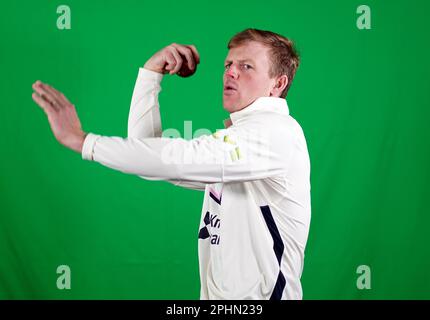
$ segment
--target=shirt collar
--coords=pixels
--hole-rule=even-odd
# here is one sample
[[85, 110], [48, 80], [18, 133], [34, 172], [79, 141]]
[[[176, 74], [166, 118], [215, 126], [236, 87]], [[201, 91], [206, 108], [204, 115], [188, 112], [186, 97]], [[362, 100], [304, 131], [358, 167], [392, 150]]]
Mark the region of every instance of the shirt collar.
[[[272, 97], [259, 97], [252, 103], [246, 107], [238, 111], [231, 113], [230, 117], [232, 124], [234, 124], [242, 119], [247, 117], [252, 116], [263, 113], [271, 112], [285, 115], [289, 115], [289, 110], [287, 102], [284, 98]], [[228, 119], [226, 119], [225, 122], [226, 127], [228, 127]]]

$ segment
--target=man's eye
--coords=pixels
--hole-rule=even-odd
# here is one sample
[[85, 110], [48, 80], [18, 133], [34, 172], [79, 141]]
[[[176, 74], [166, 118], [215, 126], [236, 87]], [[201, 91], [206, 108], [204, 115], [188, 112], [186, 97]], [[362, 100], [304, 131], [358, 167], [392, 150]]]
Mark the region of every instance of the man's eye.
[[[253, 67], [248, 64], [244, 64], [240, 65], [245, 69], [247, 70], [249, 69], [253, 69], [251, 68]], [[225, 64], [225, 69], [228, 69], [229, 68], [231, 64], [227, 64], [226, 66]]]

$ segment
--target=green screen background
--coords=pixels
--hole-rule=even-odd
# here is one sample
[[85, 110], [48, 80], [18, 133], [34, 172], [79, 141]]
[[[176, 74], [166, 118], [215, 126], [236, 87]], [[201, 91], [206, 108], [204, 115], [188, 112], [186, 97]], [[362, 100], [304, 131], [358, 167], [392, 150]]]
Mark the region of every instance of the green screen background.
[[[1, 119], [0, 216], [0, 299], [199, 299], [197, 239], [203, 193], [175, 187], [165, 182], [146, 181], [134, 176], [120, 173], [88, 161], [57, 143], [50, 130], [45, 114], [31, 99], [32, 83], [38, 78], [61, 90], [75, 104], [85, 131], [114, 136], [126, 136], [129, 104], [138, 70], [152, 54], [172, 42], [194, 44], [200, 52], [201, 63], [194, 77], [185, 79], [174, 76], [164, 76], [160, 98], [164, 129], [177, 128], [184, 135], [184, 121], [192, 120], [193, 130], [206, 127], [212, 131], [222, 127], [227, 114], [222, 107], [222, 75], [227, 43], [231, 36], [248, 27], [274, 31], [293, 39], [301, 55], [301, 63], [287, 99], [292, 115], [301, 125], [305, 133], [311, 158], [312, 219], [302, 280], [305, 299], [430, 299], [429, 210], [429, 101], [430, 47], [428, 42], [430, 3], [423, 1], [221, 1], [70, 1], [11, 1], [0, 4], [0, 115]], [[356, 8], [362, 4], [369, 5], [372, 11], [372, 30], [358, 30]], [[63, 3], [71, 7], [71, 30], [58, 30], [56, 8]], [[56, 267], [64, 264], [71, 267], [71, 290], [58, 290]], [[356, 285], [358, 265], [368, 265], [371, 269], [371, 290], [359, 290]]]

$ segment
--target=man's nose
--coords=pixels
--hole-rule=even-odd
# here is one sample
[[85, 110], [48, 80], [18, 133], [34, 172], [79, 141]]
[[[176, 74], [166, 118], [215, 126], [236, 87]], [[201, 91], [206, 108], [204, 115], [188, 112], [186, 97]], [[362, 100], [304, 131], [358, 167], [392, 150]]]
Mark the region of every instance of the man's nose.
[[238, 78], [239, 73], [236, 67], [232, 64], [231, 64], [226, 72], [226, 76], [236, 79]]

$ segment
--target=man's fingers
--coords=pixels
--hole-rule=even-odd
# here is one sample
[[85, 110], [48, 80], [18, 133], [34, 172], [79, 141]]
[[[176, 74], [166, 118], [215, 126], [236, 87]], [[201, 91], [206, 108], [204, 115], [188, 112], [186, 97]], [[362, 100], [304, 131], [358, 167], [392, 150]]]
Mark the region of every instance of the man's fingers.
[[182, 66], [183, 60], [179, 54], [176, 50], [176, 48], [172, 47], [170, 51], [171, 53], [174, 57], [176, 61], [176, 66], [170, 72], [170, 74], [174, 74], [178, 72], [181, 68]]
[[52, 93], [44, 88], [41, 82], [39, 81], [37, 81], [37, 82], [33, 84], [32, 88], [41, 99], [51, 105], [51, 108], [57, 110], [56, 104], [57, 105], [58, 103], [56, 99], [55, 99]]
[[38, 81], [32, 85], [33, 90], [40, 96], [45, 96], [45, 99], [50, 99], [50, 95], [43, 87], [41, 82], [39, 81]]
[[167, 51], [166, 56], [166, 60], [167, 66], [164, 68], [168, 71], [169, 71], [173, 70], [177, 63], [177, 62], [173, 54], [169, 51]]
[[169, 71], [173, 69], [176, 64], [175, 60], [173, 56], [174, 55], [168, 54], [167, 58], [166, 59], [167, 66], [166, 64], [165, 68], [168, 72]]
[[49, 114], [56, 110], [55, 109], [51, 103], [50, 103], [36, 92], [33, 92], [32, 97], [33, 100], [44, 110], [46, 114]]
[[172, 46], [177, 49], [178, 52], [184, 55], [187, 61], [188, 66], [190, 70], [194, 70], [195, 66], [195, 60], [193, 56], [193, 53], [189, 47], [180, 45], [173, 44]]
[[52, 87], [46, 84], [42, 83], [41, 85], [44, 90], [49, 93], [50, 97], [52, 97], [54, 105], [57, 105], [61, 107], [64, 103], [64, 102], [59, 92]]
[[58, 100], [63, 102], [66, 103], [71, 104], [69, 100], [67, 98], [63, 93], [57, 90], [53, 87], [47, 84], [44, 84], [44, 86], [51, 89], [56, 95]]
[[195, 46], [193, 45], [184, 45], [189, 48], [190, 48], [193, 53], [194, 57], [195, 60], [197, 64], [200, 63], [200, 56]]

